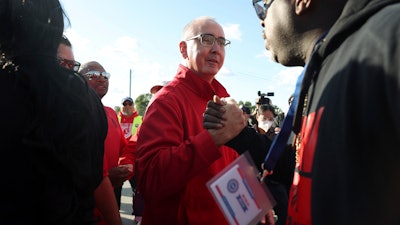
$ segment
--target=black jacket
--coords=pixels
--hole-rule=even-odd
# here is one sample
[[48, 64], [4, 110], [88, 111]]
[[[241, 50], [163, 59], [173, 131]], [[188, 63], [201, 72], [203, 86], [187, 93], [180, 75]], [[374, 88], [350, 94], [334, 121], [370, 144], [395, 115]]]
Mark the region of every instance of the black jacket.
[[2, 152], [0, 167], [3, 172], [3, 183], [0, 189], [0, 204], [3, 209], [0, 214], [0, 224], [60, 224], [67, 225], [94, 224], [94, 199], [93, 194], [103, 177], [104, 140], [107, 133], [107, 119], [100, 99], [88, 85], [83, 77], [77, 74], [67, 71], [59, 66], [55, 58], [40, 56], [16, 57], [11, 65], [0, 60], [0, 75], [1, 117], [0, 126], [3, 130], [0, 140]]
[[[325, 41], [318, 45], [308, 65], [302, 85], [302, 91], [307, 97], [306, 111], [302, 121], [307, 116], [307, 123], [301, 124], [302, 141], [300, 151], [302, 158], [296, 170], [301, 179], [291, 190], [292, 197], [289, 206], [289, 220], [293, 223], [304, 224], [291, 212], [298, 211], [298, 216], [310, 214], [314, 225], [341, 224], [400, 224], [400, 149], [399, 145], [400, 135], [400, 23], [400, 5], [398, 0], [349, 0], [342, 14], [326, 36]], [[294, 127], [300, 128], [298, 117]], [[304, 106], [299, 104], [298, 112]]]

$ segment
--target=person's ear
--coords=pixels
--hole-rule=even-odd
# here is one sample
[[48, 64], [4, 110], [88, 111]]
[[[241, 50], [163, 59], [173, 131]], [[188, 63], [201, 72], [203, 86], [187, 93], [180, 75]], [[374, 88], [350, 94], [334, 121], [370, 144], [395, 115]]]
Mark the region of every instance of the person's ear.
[[295, 2], [296, 6], [295, 4], [295, 10], [297, 15], [301, 15], [307, 11], [310, 7], [312, 0], [296, 0]]
[[187, 48], [187, 44], [186, 41], [181, 41], [179, 44], [180, 54], [181, 52], [182, 58], [186, 59], [187, 58], [188, 58]]

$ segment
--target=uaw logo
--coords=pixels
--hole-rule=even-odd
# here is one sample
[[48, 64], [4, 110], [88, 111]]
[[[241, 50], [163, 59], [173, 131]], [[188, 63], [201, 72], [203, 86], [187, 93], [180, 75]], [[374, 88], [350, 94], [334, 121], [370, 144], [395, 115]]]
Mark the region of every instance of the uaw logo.
[[[243, 211], [244, 212], [246, 212], [248, 209], [249, 202], [247, 201], [246, 196], [242, 195], [240, 193], [235, 197]], [[238, 191], [239, 187], [239, 183], [237, 179], [230, 179], [227, 184], [227, 188], [230, 193], [234, 194]]]
[[229, 180], [227, 184], [227, 188], [230, 193], [234, 193], [237, 192], [238, 188], [239, 190], [239, 183], [236, 179], [232, 179], [230, 180]]

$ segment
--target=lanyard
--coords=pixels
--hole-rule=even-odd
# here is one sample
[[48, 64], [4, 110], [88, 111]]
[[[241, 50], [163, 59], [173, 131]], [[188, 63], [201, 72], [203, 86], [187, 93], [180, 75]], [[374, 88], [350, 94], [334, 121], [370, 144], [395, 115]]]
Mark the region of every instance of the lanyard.
[[267, 171], [272, 171], [275, 166], [277, 161], [280, 157], [282, 153], [284, 148], [286, 145], [292, 130], [292, 125], [295, 112], [298, 101], [299, 93], [301, 88], [301, 84], [306, 70], [305, 66], [303, 70], [299, 76], [296, 83], [296, 87], [292, 104], [290, 106], [287, 114], [283, 121], [281, 128], [278, 134], [274, 139], [272, 143], [269, 151], [264, 161], [264, 169], [269, 170]]
[[[278, 160], [282, 154], [284, 149], [287, 144], [290, 135], [292, 131], [292, 126], [295, 113], [297, 106], [299, 102], [299, 96], [304, 75], [307, 69], [308, 62], [304, 68], [301, 74], [300, 74], [296, 83], [296, 88], [294, 94], [294, 98], [292, 103], [289, 108], [287, 115], [284, 119], [282, 126], [278, 134], [274, 139], [272, 143], [268, 153], [264, 160], [264, 169], [271, 172], [274, 168]], [[324, 39], [328, 32], [324, 33], [317, 41], [314, 46], [314, 47]]]

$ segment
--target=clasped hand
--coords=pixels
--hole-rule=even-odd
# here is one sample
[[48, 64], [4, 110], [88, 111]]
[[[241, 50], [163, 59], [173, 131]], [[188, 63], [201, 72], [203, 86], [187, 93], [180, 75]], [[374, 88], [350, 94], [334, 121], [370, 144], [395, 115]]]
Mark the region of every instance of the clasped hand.
[[[217, 96], [214, 96], [212, 101], [207, 102], [207, 107], [203, 116], [203, 127], [208, 130], [208, 131], [218, 146], [222, 145], [229, 141], [236, 136], [246, 127], [247, 123], [242, 110], [238, 107], [233, 99], [221, 99]], [[268, 225], [275, 225], [274, 214], [273, 210], [269, 210], [262, 221], [263, 224]], [[264, 172], [263, 177], [269, 175], [268, 171]]]
[[230, 98], [219, 98], [218, 96], [214, 96], [213, 101], [209, 101], [207, 104], [207, 107], [203, 116], [203, 127], [208, 130], [208, 131], [217, 145], [220, 146], [226, 143], [232, 139], [240, 133], [246, 125], [246, 120], [243, 114], [243, 111], [239, 108], [234, 100]]

